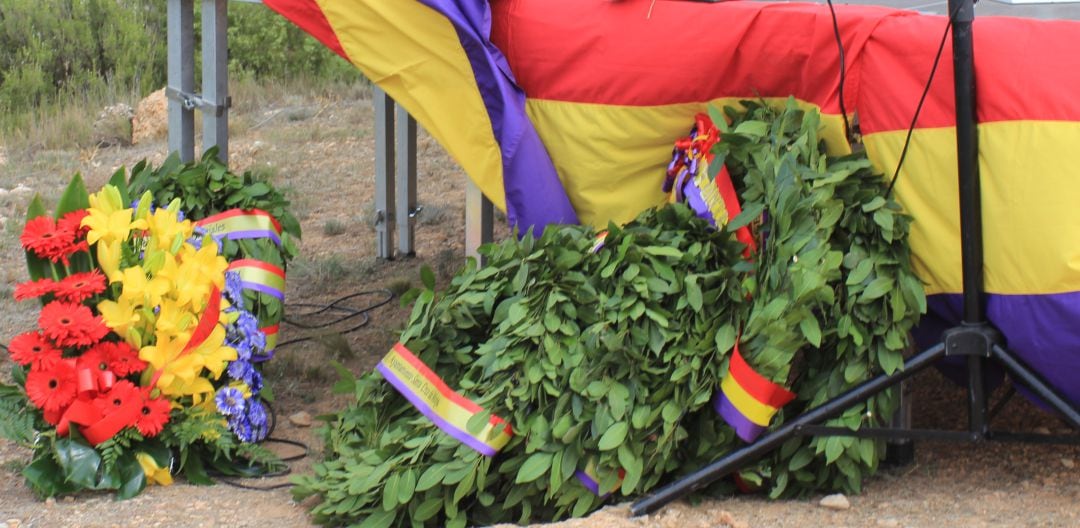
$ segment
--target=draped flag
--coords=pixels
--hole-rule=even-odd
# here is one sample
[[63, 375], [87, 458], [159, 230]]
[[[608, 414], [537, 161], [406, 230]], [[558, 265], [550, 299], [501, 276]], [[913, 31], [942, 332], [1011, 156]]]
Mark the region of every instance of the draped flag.
[[397, 102], [406, 108], [448, 151], [495, 204], [506, 211], [510, 223], [524, 231], [533, 226], [539, 233], [548, 224], [579, 222], [542, 141], [525, 113], [525, 95], [518, 87], [504, 56], [490, 41], [491, 8], [484, 0], [339, 0], [335, 1], [295, 0], [267, 0], [263, 3], [294, 21], [358, 67]]
[[[480, 0], [265, 0], [269, 5], [345, 56], [409, 110], [448, 150], [489, 198], [524, 225], [548, 221], [538, 208], [560, 221], [573, 221], [565, 200], [549, 198], [565, 189], [580, 221], [597, 226], [628, 221], [645, 208], [665, 202], [660, 186], [673, 138], [684, 136], [686, 123], [710, 104], [733, 105], [746, 98], [784, 101], [789, 95], [822, 113], [822, 137], [832, 155], [848, 152], [840, 109], [840, 62], [828, 8], [820, 4], [745, 2], [700, 3], [665, 0], [494, 0], [489, 4]], [[1080, 54], [1069, 53], [1080, 39], [1080, 23], [979, 16], [974, 29], [988, 318], [1004, 333], [1009, 347], [1073, 402], [1080, 402], [1080, 282], [1080, 112]], [[869, 158], [880, 171], [891, 176], [947, 23], [945, 17], [875, 6], [837, 5], [837, 24], [845, 51], [844, 107], [858, 118]], [[961, 275], [951, 50], [947, 46], [919, 117], [895, 196], [915, 219], [910, 238], [915, 269], [927, 286], [929, 315], [919, 327], [926, 340], [938, 340], [940, 327], [958, 322]]]

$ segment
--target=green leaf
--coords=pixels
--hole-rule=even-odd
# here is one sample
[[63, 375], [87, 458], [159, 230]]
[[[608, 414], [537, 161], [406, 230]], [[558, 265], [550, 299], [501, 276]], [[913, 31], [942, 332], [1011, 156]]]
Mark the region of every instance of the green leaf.
[[129, 194], [126, 172], [125, 167], [121, 167], [116, 170], [110, 178], [107, 184], [116, 187], [120, 194], [122, 203], [126, 205], [130, 204], [131, 200]]
[[424, 500], [416, 509], [412, 518], [416, 521], [423, 522], [432, 518], [441, 511], [443, 502], [442, 495]]
[[393, 525], [396, 515], [396, 511], [384, 511], [378, 511], [367, 516], [356, 528], [388, 528]]
[[355, 392], [356, 388], [356, 379], [355, 375], [340, 363], [334, 360], [330, 360], [330, 365], [337, 372], [339, 380], [333, 384], [332, 391], [335, 394], [350, 394]]
[[540, 452], [532, 455], [523, 463], [519, 470], [515, 479], [515, 484], [520, 484], [534, 481], [549, 470], [553, 457], [552, 453]]
[[439, 463], [428, 467], [420, 476], [415, 487], [415, 492], [421, 492], [426, 491], [441, 483], [447, 472], [447, 465]]
[[746, 135], [754, 137], [760, 137], [765, 136], [768, 132], [769, 127], [768, 124], [762, 121], [750, 120], [738, 124], [733, 131], [732, 133]]
[[646, 246], [641, 248], [641, 251], [647, 254], [655, 256], [664, 256], [674, 258], [680, 258], [683, 256], [683, 252], [676, 248], [668, 246]]
[[54, 446], [57, 461], [60, 465], [67, 480], [72, 483], [83, 488], [92, 489], [96, 487], [98, 471], [101, 464], [101, 457], [93, 448], [83, 442], [77, 435], [73, 427], [70, 437], [56, 440]]
[[854, 285], [859, 284], [868, 278], [873, 268], [874, 261], [870, 259], [862, 259], [856, 266], [848, 276], [845, 282], [848, 285]]
[[863, 302], [880, 298], [891, 291], [893, 289], [895, 282], [892, 277], [878, 277], [869, 283], [866, 288], [859, 297], [859, 301]]
[[435, 287], [435, 276], [432, 270], [429, 266], [425, 265], [420, 268], [421, 279], [422, 283], [427, 290], [434, 291]]
[[872, 212], [883, 207], [886, 203], [885, 197], [880, 196], [876, 196], [868, 202], [864, 203], [861, 207], [863, 212]]
[[693, 311], [701, 311], [703, 304], [703, 298], [701, 289], [697, 282], [698, 277], [695, 275], [688, 275], [685, 280], [687, 301]]
[[627, 422], [616, 422], [605, 431], [598, 443], [598, 449], [602, 451], [608, 451], [616, 448], [624, 442], [629, 428]]
[[126, 499], [136, 497], [147, 485], [145, 474], [141, 466], [138, 462], [133, 452], [129, 452], [117, 460], [116, 465], [121, 483], [117, 493], [117, 499]]
[[82, 178], [77, 172], [68, 185], [58, 202], [56, 214], [56, 218], [59, 218], [65, 214], [70, 212], [88, 208], [89, 206], [88, 193]]
[[736, 330], [732, 324], [728, 323], [719, 329], [716, 334], [715, 339], [716, 350], [720, 352], [725, 353], [733, 349], [736, 341]]
[[801, 331], [806, 338], [808, 342], [812, 344], [815, 348], [820, 348], [822, 336], [820, 327], [817, 318], [812, 314], [801, 319], [799, 325]]

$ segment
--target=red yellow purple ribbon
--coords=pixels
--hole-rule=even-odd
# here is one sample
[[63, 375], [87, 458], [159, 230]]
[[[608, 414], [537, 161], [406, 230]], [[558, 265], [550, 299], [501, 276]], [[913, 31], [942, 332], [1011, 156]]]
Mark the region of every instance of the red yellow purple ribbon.
[[266, 212], [258, 209], [233, 209], [199, 220], [195, 225], [206, 230], [208, 235], [215, 236], [224, 236], [229, 239], [269, 238], [276, 244], [280, 246], [282, 229], [281, 225], [273, 216]]
[[472, 417], [484, 411], [480, 406], [450, 389], [447, 384], [402, 344], [397, 342], [389, 352], [376, 367], [386, 380], [425, 416], [446, 433], [485, 456], [493, 456], [512, 438], [513, 432], [509, 424], [499, 417], [491, 416], [488, 422], [478, 434], [468, 432], [467, 424]]
[[618, 478], [614, 486], [605, 493], [601, 493], [599, 489], [599, 482], [600, 478], [597, 474], [594, 459], [589, 459], [584, 469], [575, 471], [575, 477], [588, 489], [594, 494], [603, 498], [618, 490], [620, 487], [625, 475], [625, 470], [621, 469], [618, 472]]
[[781, 386], [770, 381], [753, 370], [744, 360], [736, 343], [729, 362], [729, 371], [721, 383], [721, 389], [714, 399], [714, 408], [728, 424], [732, 426], [740, 438], [747, 442], [751, 442], [763, 432], [779, 409], [793, 399], [796, 395]]
[[227, 270], [238, 272], [243, 288], [253, 290], [273, 296], [283, 301], [285, 297], [285, 272], [280, 268], [271, 264], [255, 259], [239, 259], [230, 263]]

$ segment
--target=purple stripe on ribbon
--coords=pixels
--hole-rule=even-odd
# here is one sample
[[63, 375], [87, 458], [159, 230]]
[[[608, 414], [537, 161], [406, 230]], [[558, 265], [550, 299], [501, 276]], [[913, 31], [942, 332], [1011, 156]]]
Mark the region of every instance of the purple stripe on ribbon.
[[764, 432], [765, 428], [752, 422], [739, 411], [735, 406], [721, 390], [717, 390], [714, 399], [714, 409], [735, 431], [738, 436], [743, 440], [748, 443], [752, 442]]
[[693, 178], [687, 178], [686, 182], [681, 188], [688, 206], [698, 217], [707, 220], [712, 227], [717, 228], [717, 222], [715, 217], [703, 198], [701, 189], [698, 187]]
[[507, 214], [510, 225], [519, 227], [522, 235], [532, 226], [537, 237], [548, 224], [578, 224], [577, 217], [550, 157], [525, 111], [525, 94], [517, 85], [504, 55], [490, 40], [491, 10], [487, 0], [420, 0], [420, 2], [445, 16], [454, 26], [463, 49], [470, 62], [476, 83], [492, 124], [493, 133], [500, 147], [503, 165], [503, 182], [506, 198]]
[[284, 292], [270, 286], [258, 283], [257, 282], [241, 281], [242, 288], [256, 291], [270, 295], [284, 301], [285, 297]]
[[243, 239], [247, 239], [270, 238], [276, 245], [281, 246], [281, 240], [277, 233], [272, 230], [238, 230], [236, 231], [231, 231], [226, 233], [226, 238], [232, 240]]
[[[1080, 291], [1038, 295], [985, 294], [987, 319], [1004, 334], [1007, 347], [1028, 366], [1042, 377], [1063, 397], [1075, 405], [1080, 405], [1080, 383], [1075, 382], [1080, 375]], [[940, 341], [942, 331], [962, 321], [962, 294], [938, 294], [927, 296], [928, 312], [913, 332], [918, 344], [924, 348]], [[964, 363], [946, 364], [942, 368], [943, 372], [960, 382], [966, 382]], [[985, 374], [989, 381], [1000, 383], [1003, 378], [1002, 370], [997, 368]], [[1028, 389], [1018, 384], [1019, 389], [1032, 401], [1045, 407]], [[990, 362], [991, 367], [999, 367], [996, 363]]]
[[380, 361], [376, 368], [392, 386], [418, 410], [438, 427], [454, 438], [485, 456], [492, 457], [496, 455], [496, 450], [473, 437], [466, 432], [461, 430], [441, 417], [419, 397], [411, 391], [407, 385]]
[[599, 496], [600, 495], [598, 482], [582, 470], [577, 470], [575, 473], [575, 477], [588, 489], [595, 495]]

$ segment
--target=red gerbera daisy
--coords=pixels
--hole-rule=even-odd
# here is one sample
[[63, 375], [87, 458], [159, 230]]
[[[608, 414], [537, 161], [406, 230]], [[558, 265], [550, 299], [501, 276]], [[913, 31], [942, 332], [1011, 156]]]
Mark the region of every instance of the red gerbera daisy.
[[106, 415], [117, 410], [132, 401], [137, 401], [141, 402], [142, 398], [140, 391], [134, 384], [126, 380], [120, 380], [107, 392], [100, 395], [94, 401], [94, 405]]
[[73, 303], [79, 303], [105, 290], [105, 277], [97, 268], [89, 272], [77, 273], [69, 276], [56, 283], [54, 291], [57, 299]]
[[60, 218], [57, 222], [57, 229], [63, 231], [70, 232], [75, 240], [84, 238], [90, 227], [85, 227], [81, 225], [82, 220], [89, 215], [88, 210], [82, 209], [67, 213]]
[[45, 335], [51, 339], [58, 345], [63, 347], [76, 346], [89, 346], [101, 340], [109, 331], [100, 318], [93, 315], [88, 307], [78, 304], [55, 301], [45, 305], [39, 316], [39, 325], [43, 330]]
[[169, 414], [171, 406], [168, 400], [163, 398], [149, 398], [149, 388], [142, 390], [143, 404], [135, 425], [139, 431], [144, 437], [149, 438], [155, 436], [163, 430], [164, 426], [169, 421]]
[[27, 395], [33, 404], [47, 412], [56, 412], [69, 405], [74, 399], [77, 391], [76, 387], [75, 368], [66, 361], [56, 361], [49, 368], [41, 369], [32, 368], [26, 379], [25, 388]]
[[119, 377], [124, 377], [133, 374], [141, 373], [146, 368], [147, 363], [138, 358], [137, 351], [125, 342], [113, 343], [115, 342], [102, 342], [95, 346], [92, 350], [98, 350], [102, 352], [108, 362], [110, 370]]
[[39, 370], [46, 369], [61, 359], [61, 351], [55, 347], [37, 331], [20, 334], [12, 339], [8, 347], [12, 360], [21, 365], [30, 365]]
[[40, 216], [28, 221], [20, 237], [20, 241], [24, 248], [43, 258], [59, 253], [62, 249], [70, 244], [72, 240], [71, 232], [58, 230], [55, 222], [49, 216]]
[[37, 298], [47, 294], [54, 293], [58, 284], [49, 278], [43, 278], [36, 281], [28, 281], [17, 285], [14, 292], [14, 296], [15, 300], [20, 301], [33, 298]]

